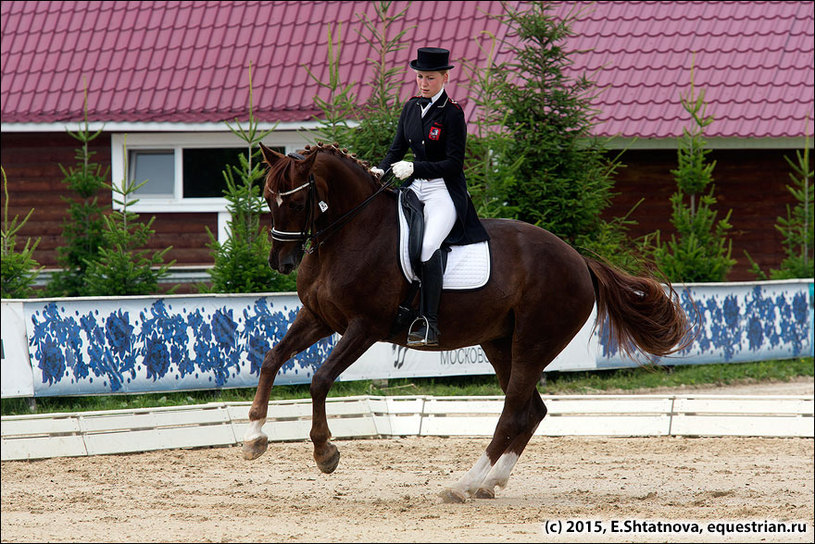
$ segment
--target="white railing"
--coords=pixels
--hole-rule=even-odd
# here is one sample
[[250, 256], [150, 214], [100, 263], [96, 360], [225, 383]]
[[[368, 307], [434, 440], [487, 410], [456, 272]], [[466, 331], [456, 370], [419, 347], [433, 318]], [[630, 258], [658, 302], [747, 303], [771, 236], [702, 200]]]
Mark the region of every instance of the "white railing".
[[[544, 436], [716, 436], [813, 437], [813, 396], [620, 395], [621, 396], [543, 396], [549, 412], [535, 434]], [[2, 417], [2, 460], [110, 454], [180, 448], [240, 445], [248, 423], [249, 401], [148, 409], [10, 416]], [[503, 397], [386, 397], [361, 396], [328, 399], [326, 407], [332, 434], [337, 439], [347, 438], [417, 436], [491, 436], [503, 406]], [[272, 401], [264, 430], [272, 441], [308, 440], [311, 423], [311, 400]]]

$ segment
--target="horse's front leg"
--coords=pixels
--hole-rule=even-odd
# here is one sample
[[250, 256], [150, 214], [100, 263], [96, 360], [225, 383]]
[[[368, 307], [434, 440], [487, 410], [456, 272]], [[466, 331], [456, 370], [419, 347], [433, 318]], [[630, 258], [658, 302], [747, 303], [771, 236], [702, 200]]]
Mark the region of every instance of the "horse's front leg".
[[243, 447], [243, 457], [248, 460], [255, 459], [264, 453], [268, 446], [268, 436], [262, 432], [262, 427], [266, 420], [271, 389], [276, 375], [284, 363], [319, 340], [329, 335], [333, 332], [306, 308], [302, 307], [299, 311], [294, 321], [281, 341], [266, 353], [261, 368], [258, 384], [252, 406], [249, 412], [249, 425], [244, 436]]
[[320, 470], [325, 473], [330, 473], [335, 470], [339, 462], [339, 451], [329, 440], [331, 436], [326, 417], [325, 406], [326, 397], [336, 378], [363, 354], [370, 347], [375, 343], [376, 339], [370, 335], [371, 327], [357, 320], [349, 326], [324, 363], [313, 376], [310, 390], [313, 408], [312, 425], [310, 436], [314, 446], [314, 458]]

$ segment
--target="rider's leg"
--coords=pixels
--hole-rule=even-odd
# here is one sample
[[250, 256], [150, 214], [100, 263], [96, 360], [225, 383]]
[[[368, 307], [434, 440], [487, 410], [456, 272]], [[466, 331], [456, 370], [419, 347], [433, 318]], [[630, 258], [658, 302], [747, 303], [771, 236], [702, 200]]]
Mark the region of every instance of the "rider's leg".
[[438, 309], [442, 289], [443, 271], [441, 249], [435, 251], [430, 259], [422, 263], [421, 280], [420, 311], [420, 317], [410, 332], [408, 339], [408, 346], [417, 346], [421, 345], [432, 346], [438, 345], [439, 330], [438, 325]]
[[438, 344], [438, 309], [442, 286], [443, 271], [440, 247], [454, 225], [457, 217], [454, 205], [442, 179], [435, 180], [416, 180], [411, 186], [424, 204], [424, 232], [421, 257], [422, 263], [419, 273], [421, 281], [421, 316], [411, 328], [408, 338], [408, 345], [417, 346], [425, 345], [434, 346]]

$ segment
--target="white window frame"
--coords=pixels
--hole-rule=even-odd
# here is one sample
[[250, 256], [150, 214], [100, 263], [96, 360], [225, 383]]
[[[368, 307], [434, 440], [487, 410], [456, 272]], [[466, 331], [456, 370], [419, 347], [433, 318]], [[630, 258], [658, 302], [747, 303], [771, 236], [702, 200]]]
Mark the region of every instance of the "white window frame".
[[[228, 238], [227, 224], [230, 218], [227, 209], [227, 200], [222, 197], [200, 198], [183, 198], [183, 148], [231, 147], [244, 148], [246, 143], [229, 131], [223, 132], [189, 132], [115, 133], [111, 135], [111, 179], [114, 186], [120, 187], [125, 177], [125, 153], [136, 150], [173, 150], [175, 160], [174, 169], [174, 189], [172, 198], [135, 197], [139, 200], [129, 208], [132, 212], [140, 214], [182, 213], [216, 213], [218, 217], [218, 240], [222, 242]], [[286, 154], [304, 148], [309, 142], [298, 130], [282, 130], [273, 132], [265, 138], [263, 143], [270, 147], [284, 147]], [[121, 210], [121, 206], [113, 202], [113, 209]], [[112, 197], [117, 196], [111, 192]]]
[[[175, 213], [226, 212], [227, 202], [223, 197], [201, 198], [183, 198], [183, 148], [229, 147], [244, 148], [246, 143], [230, 132], [199, 132], [195, 133], [116, 133], [111, 135], [111, 180], [115, 186], [120, 186], [125, 176], [125, 143], [127, 151], [142, 150], [173, 150], [175, 157], [174, 189], [172, 198], [159, 198], [139, 197], [139, 201], [130, 208], [134, 213]], [[270, 147], [284, 147], [287, 153], [303, 148], [308, 142], [302, 135], [295, 131], [275, 131], [264, 140], [264, 144]], [[113, 208], [122, 209], [115, 203]]]

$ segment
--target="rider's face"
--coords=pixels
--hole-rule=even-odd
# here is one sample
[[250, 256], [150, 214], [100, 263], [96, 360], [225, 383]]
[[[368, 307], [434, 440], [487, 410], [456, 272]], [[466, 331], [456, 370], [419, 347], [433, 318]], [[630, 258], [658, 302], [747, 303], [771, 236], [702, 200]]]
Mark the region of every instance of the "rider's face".
[[449, 74], [446, 72], [430, 72], [416, 71], [416, 79], [419, 92], [422, 97], [430, 98], [437, 94], [445, 85], [448, 80]]

